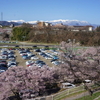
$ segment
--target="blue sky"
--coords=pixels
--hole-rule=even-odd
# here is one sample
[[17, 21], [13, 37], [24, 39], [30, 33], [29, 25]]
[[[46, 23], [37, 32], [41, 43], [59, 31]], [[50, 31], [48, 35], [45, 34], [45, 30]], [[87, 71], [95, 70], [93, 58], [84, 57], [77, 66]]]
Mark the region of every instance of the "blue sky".
[[[9, 21], [12, 20], [17, 20], [34, 21], [41, 20], [46, 21], [62, 19], [65, 20], [74, 20], [87, 21], [93, 24], [100, 24], [100, 0], [0, 0], [0, 13], [3, 12], [3, 20]], [[1, 21], [1, 17], [0, 15], [0, 19]]]

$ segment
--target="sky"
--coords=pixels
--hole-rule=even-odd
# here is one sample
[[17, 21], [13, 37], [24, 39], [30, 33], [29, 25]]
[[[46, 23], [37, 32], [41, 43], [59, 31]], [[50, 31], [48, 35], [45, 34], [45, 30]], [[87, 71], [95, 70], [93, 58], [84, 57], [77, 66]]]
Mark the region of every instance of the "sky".
[[[0, 20], [9, 21], [13, 20], [17, 20], [34, 21], [43, 21], [60, 20], [58, 19], [67, 20], [73, 20], [86, 21], [92, 24], [99, 24], [100, 26], [100, 0], [0, 0]], [[3, 18], [1, 16], [2, 14]]]

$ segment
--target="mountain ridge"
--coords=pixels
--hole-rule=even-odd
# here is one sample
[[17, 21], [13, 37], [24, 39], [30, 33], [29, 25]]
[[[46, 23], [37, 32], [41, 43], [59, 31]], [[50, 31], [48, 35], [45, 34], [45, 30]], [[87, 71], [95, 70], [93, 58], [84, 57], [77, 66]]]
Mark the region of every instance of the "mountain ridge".
[[[62, 22], [63, 25], [76, 26], [82, 26], [91, 25], [95, 27], [100, 26], [96, 24], [92, 24], [86, 21], [72, 20], [64, 20], [60, 19], [58, 20], [44, 21], [40, 21], [41, 22], [45, 22], [53, 24], [51, 25], [61, 24]], [[39, 21], [30, 21], [18, 20], [13, 20], [9, 21], [0, 21], [0, 25], [4, 25], [3, 26], [14, 24], [16, 26], [17, 25], [21, 25], [23, 23], [35, 24]]]

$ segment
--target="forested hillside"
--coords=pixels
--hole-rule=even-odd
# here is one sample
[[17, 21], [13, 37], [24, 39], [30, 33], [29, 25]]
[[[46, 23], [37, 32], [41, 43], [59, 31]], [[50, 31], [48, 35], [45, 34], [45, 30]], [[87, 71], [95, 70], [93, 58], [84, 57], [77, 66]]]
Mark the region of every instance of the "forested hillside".
[[68, 39], [74, 40], [72, 39], [74, 39], [77, 44], [77, 42], [80, 43], [82, 45], [95, 46], [100, 45], [100, 27], [97, 27], [97, 30], [90, 32], [88, 32], [84, 31], [86, 32], [81, 31], [77, 32], [72, 31], [68, 31], [67, 28], [59, 29], [60, 28], [56, 29], [58, 28], [55, 29], [51, 27], [37, 28], [30, 27], [32, 26], [28, 24], [24, 24], [24, 25], [21, 26], [23, 27], [15, 27], [12, 32], [13, 34], [14, 35], [10, 38], [13, 40], [24, 41], [39, 42], [38, 43], [40, 42], [45, 43], [60, 43], [62, 41], [66, 41], [67, 43]]

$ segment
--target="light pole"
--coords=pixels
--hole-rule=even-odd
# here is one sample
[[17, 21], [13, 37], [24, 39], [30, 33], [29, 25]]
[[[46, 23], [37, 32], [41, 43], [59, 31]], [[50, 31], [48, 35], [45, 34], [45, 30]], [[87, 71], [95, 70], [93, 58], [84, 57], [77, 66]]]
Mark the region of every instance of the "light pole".
[[[22, 36], [22, 37], [24, 40], [25, 41], [26, 36]], [[24, 47], [24, 44], [23, 45]]]
[[73, 53], [73, 46], [75, 42], [75, 39], [70, 40], [72, 39], [68, 39], [68, 42], [70, 46], [70, 52], [69, 52], [71, 56]]
[[73, 39], [72, 42], [72, 54], [74, 50], [73, 47], [73, 46], [75, 43], [75, 39]]

